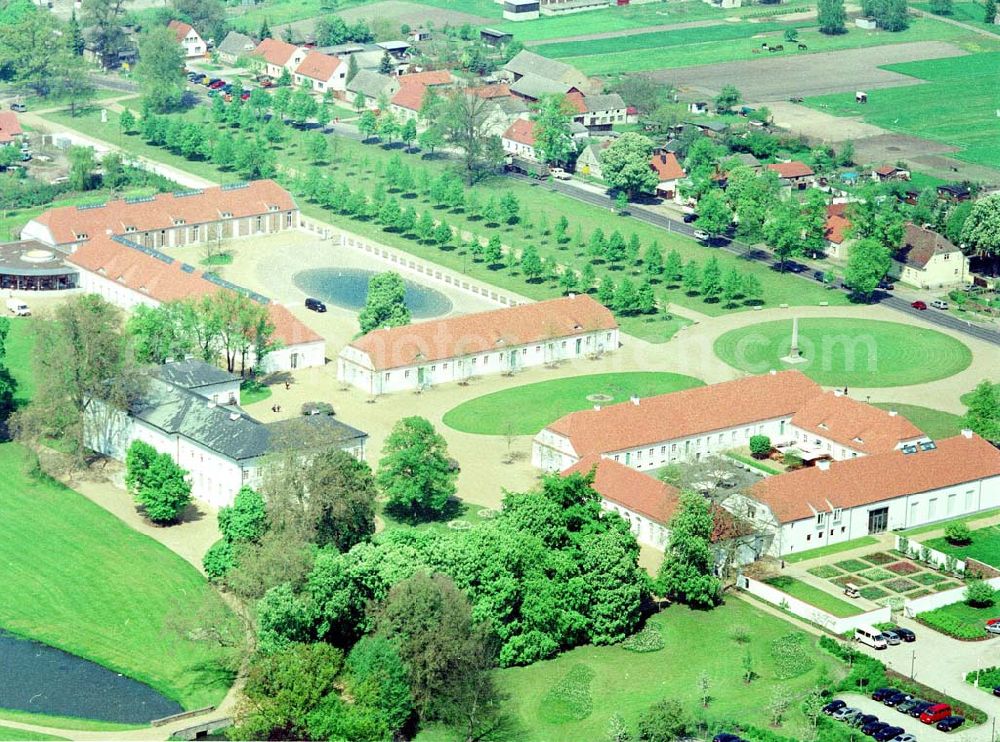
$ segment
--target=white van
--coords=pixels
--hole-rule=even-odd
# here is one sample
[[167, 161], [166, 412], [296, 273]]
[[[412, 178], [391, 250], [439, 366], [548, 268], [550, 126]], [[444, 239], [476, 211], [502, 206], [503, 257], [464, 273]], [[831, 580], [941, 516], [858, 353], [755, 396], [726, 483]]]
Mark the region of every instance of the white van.
[[20, 300], [12, 298], [7, 300], [7, 307], [9, 312], [17, 316], [30, 316], [30, 309], [27, 304]]
[[855, 633], [855, 641], [872, 647], [877, 650], [885, 649], [888, 645], [885, 636], [878, 630], [872, 627], [857, 627]]

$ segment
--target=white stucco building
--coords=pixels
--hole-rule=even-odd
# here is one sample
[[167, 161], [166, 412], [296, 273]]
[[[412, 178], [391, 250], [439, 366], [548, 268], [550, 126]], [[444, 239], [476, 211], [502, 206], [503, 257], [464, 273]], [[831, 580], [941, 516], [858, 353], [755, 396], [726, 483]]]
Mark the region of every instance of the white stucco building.
[[200, 35], [191, 25], [181, 21], [175, 20], [171, 20], [168, 25], [168, 28], [175, 33], [179, 44], [181, 45], [184, 51], [184, 55], [186, 59], [198, 58], [204, 57], [208, 51], [206, 42]]
[[131, 414], [109, 411], [100, 405], [91, 405], [85, 425], [86, 445], [93, 450], [121, 461], [133, 440], [144, 441], [161, 453], [168, 453], [177, 464], [187, 471], [193, 497], [217, 507], [230, 505], [241, 486], [258, 486], [267, 455], [285, 445], [283, 435], [295, 425], [316, 426], [317, 439], [341, 441], [343, 449], [358, 459], [364, 459], [366, 433], [341, 423], [330, 416], [319, 415], [264, 424], [251, 417], [239, 407], [239, 378], [201, 361], [186, 360], [157, 367], [142, 397]]
[[899, 449], [851, 460], [818, 462], [816, 466], [766, 478], [755, 484], [748, 493], [750, 514], [773, 532], [773, 539], [768, 550], [772, 555], [780, 556], [883, 532], [923, 525], [1000, 506], [1000, 451], [970, 431], [963, 431], [962, 435], [938, 441], [928, 441]]
[[911, 223], [906, 225], [902, 245], [894, 255], [890, 270], [890, 275], [910, 285], [925, 289], [935, 289], [964, 284], [970, 281], [969, 272], [969, 260], [960, 249], [942, 235], [932, 230], [922, 228]]
[[587, 295], [573, 295], [563, 298], [373, 331], [347, 345], [338, 356], [338, 379], [373, 395], [418, 389], [449, 382], [464, 381], [474, 376], [514, 372], [522, 368], [614, 351], [619, 345], [618, 324], [610, 311]]
[[251, 56], [259, 58], [263, 65], [265, 73], [269, 76], [276, 79], [280, 77], [285, 70], [291, 75], [310, 51], [306, 47], [298, 46], [274, 38], [265, 38], [257, 46]]
[[293, 74], [293, 81], [295, 85], [300, 86], [307, 84], [315, 95], [321, 96], [328, 92], [333, 93], [343, 92], [346, 88], [347, 64], [337, 57], [314, 51], [310, 51], [296, 68]]

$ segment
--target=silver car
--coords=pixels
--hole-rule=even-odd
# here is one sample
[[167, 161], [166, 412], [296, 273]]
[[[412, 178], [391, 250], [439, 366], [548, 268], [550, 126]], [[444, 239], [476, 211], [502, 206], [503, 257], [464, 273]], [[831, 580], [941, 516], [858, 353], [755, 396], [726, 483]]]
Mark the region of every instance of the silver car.
[[917, 738], [913, 734], [907, 733], [903, 733], [893, 738], [890, 742], [917, 742]]
[[851, 707], [846, 707], [839, 710], [832, 715], [833, 719], [844, 722], [848, 724], [852, 724], [863, 715], [863, 711], [857, 708]]
[[900, 638], [895, 632], [886, 630], [882, 632], [883, 637], [885, 638], [888, 645], [893, 646], [898, 645], [902, 642]]
[[993, 634], [1000, 634], [1000, 622], [995, 623], [986, 624], [985, 628], [986, 632]]

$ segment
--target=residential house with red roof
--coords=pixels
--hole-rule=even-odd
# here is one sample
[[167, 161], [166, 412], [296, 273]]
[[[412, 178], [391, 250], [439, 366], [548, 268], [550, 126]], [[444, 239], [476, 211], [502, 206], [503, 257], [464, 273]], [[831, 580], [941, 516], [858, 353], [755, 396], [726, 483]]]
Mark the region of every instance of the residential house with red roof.
[[338, 355], [338, 379], [373, 395], [420, 389], [444, 383], [467, 381], [470, 377], [515, 372], [519, 369], [615, 351], [619, 344], [618, 324], [610, 311], [588, 295], [572, 295], [567, 297], [372, 331], [348, 344]]
[[260, 58], [264, 65], [264, 71], [268, 76], [276, 79], [280, 77], [285, 69], [292, 74], [309, 52], [308, 48], [298, 46], [279, 40], [271, 38], [265, 38], [257, 46], [251, 56]]
[[837, 259], [846, 259], [850, 241], [849, 233], [851, 222], [847, 215], [848, 204], [844, 203], [827, 205], [824, 233], [827, 244], [827, 255]]
[[674, 153], [661, 150], [651, 155], [650, 166], [657, 174], [659, 182], [656, 188], [656, 195], [667, 200], [681, 201], [678, 184], [687, 176]]
[[872, 180], [883, 182], [898, 180], [899, 181], [909, 181], [911, 177], [910, 171], [896, 166], [884, 165], [872, 170], [871, 175]]
[[894, 253], [889, 275], [903, 282], [919, 288], [928, 289], [936, 289], [969, 283], [969, 260], [960, 249], [942, 235], [932, 230], [909, 223], [905, 227], [901, 247]]
[[16, 115], [14, 111], [0, 111], [0, 146], [12, 144], [21, 137], [24, 133]]
[[815, 466], [761, 479], [747, 493], [747, 513], [773, 536], [767, 552], [777, 557], [892, 530], [906, 529], [1000, 506], [1000, 450], [966, 429], [958, 436], [919, 444], [849, 460], [819, 462]]
[[511, 123], [501, 137], [502, 148], [507, 154], [533, 161], [537, 161], [537, 154], [535, 150], [535, 136], [534, 131], [535, 125], [533, 121], [527, 118], [518, 118]]
[[293, 72], [293, 81], [297, 86], [308, 85], [314, 94], [321, 96], [328, 92], [334, 93], [343, 92], [346, 88], [346, 78], [348, 65], [337, 57], [310, 50]]
[[814, 184], [815, 180], [815, 173], [809, 166], [800, 161], [794, 160], [786, 162], [766, 164], [766, 169], [775, 172], [779, 178], [788, 183], [791, 187], [802, 190]]
[[423, 104], [424, 98], [429, 88], [443, 88], [455, 83], [451, 73], [445, 70], [406, 74], [399, 77], [399, 88], [392, 96], [390, 100], [390, 110], [396, 115], [398, 119], [404, 122], [410, 119], [417, 119]]
[[186, 59], [198, 58], [204, 57], [208, 52], [207, 43], [191, 25], [181, 21], [175, 20], [171, 20], [168, 24], [168, 28], [175, 33], [178, 42], [182, 47], [184, 51], [184, 55]]

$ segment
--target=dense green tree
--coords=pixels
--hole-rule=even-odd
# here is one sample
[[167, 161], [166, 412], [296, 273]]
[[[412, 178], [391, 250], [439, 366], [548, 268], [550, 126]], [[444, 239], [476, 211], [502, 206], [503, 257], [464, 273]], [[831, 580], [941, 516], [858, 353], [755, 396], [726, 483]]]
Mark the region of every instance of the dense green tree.
[[409, 685], [409, 670], [392, 643], [381, 636], [362, 637], [351, 650], [345, 664], [347, 679], [346, 689], [357, 705], [375, 712], [380, 738], [390, 737], [405, 725], [413, 712], [413, 700]]
[[[992, 194], [975, 202], [969, 211], [967, 217], [962, 225], [960, 236], [961, 242], [965, 249], [983, 256], [995, 264], [996, 260], [1000, 257], [1000, 194]], [[957, 211], [962, 208], [961, 204], [954, 209]]]
[[714, 572], [715, 560], [710, 541], [713, 530], [713, 520], [708, 500], [697, 493], [682, 492], [680, 507], [669, 523], [670, 536], [662, 565], [657, 578], [660, 590], [669, 597], [697, 608], [709, 608], [717, 604], [721, 598], [721, 582]]
[[669, 699], [653, 704], [640, 718], [638, 724], [638, 739], [642, 742], [671, 742], [687, 738], [694, 726], [689, 714], [677, 700]]
[[736, 268], [732, 268], [724, 274], [722, 279], [721, 296], [722, 300], [726, 306], [730, 307], [735, 305], [736, 300], [742, 295], [743, 284], [741, 275]]
[[665, 260], [663, 273], [668, 284], [673, 284], [673, 282], [680, 278], [683, 270], [683, 265], [680, 253], [676, 249], [672, 249], [667, 255]]
[[268, 529], [267, 511], [263, 497], [257, 491], [245, 485], [236, 494], [232, 505], [221, 508], [218, 513], [219, 530], [226, 541], [234, 543], [258, 542]]
[[716, 109], [719, 113], [728, 111], [742, 102], [742, 95], [735, 85], [727, 84], [721, 90], [714, 100]]
[[984, 9], [983, 22], [988, 25], [995, 24], [997, 13], [997, 6], [995, 0], [985, 0]]
[[9, 318], [0, 317], [0, 422], [5, 422], [10, 414], [14, 409], [14, 394], [17, 388], [17, 383], [10, 371], [7, 364], [7, 342], [11, 326]]
[[992, 383], [987, 379], [978, 384], [971, 394], [964, 420], [966, 426], [977, 434], [996, 445], [1000, 443], [1000, 385]]
[[439, 517], [446, 509], [449, 499], [454, 495], [457, 472], [449, 459], [445, 440], [426, 419], [419, 417], [407, 417], [398, 421], [385, 442], [376, 480], [379, 487], [387, 499], [389, 508], [396, 513], [412, 520], [425, 520]]
[[596, 296], [598, 301], [605, 306], [610, 308], [614, 308], [615, 304], [616, 287], [613, 279], [608, 275], [604, 275], [599, 283]]
[[695, 226], [707, 233], [710, 237], [715, 237], [727, 231], [731, 225], [733, 215], [726, 201], [724, 194], [719, 189], [713, 189], [704, 193], [698, 201], [696, 208], [697, 218], [695, 222]]
[[662, 253], [658, 242], [654, 241], [646, 250], [643, 257], [643, 267], [646, 274], [650, 279], [655, 279], [663, 275], [665, 270]]
[[227, 33], [225, 4], [220, 0], [172, 0], [174, 10], [179, 17], [192, 25], [205, 40], [214, 39], [216, 43], [220, 43]]
[[820, 32], [827, 35], [837, 35], [846, 33], [846, 12], [844, 6], [844, 0], [817, 0], [817, 18]]
[[122, 17], [125, 11], [125, 0], [84, 0], [81, 9], [81, 25], [87, 29], [86, 36], [103, 67], [107, 69], [117, 66], [119, 52], [126, 48], [128, 41], [123, 28]]
[[827, 198], [825, 194], [817, 189], [809, 189], [801, 206], [802, 242], [804, 251], [817, 255], [824, 251], [826, 244], [826, 222]]
[[631, 315], [638, 313], [638, 294], [635, 285], [629, 278], [624, 277], [618, 285], [615, 290], [613, 301], [613, 308], [618, 314]]
[[168, 302], [155, 307], [140, 305], [136, 307], [126, 324], [126, 330], [131, 336], [137, 360], [143, 363], [162, 364], [169, 358], [182, 358], [196, 350], [197, 344], [197, 335], [196, 328], [199, 318], [194, 304], [190, 302]]
[[750, 244], [758, 242], [763, 238], [763, 226], [769, 212], [778, 201], [778, 182], [776, 174], [771, 171], [766, 171], [759, 175], [745, 165], [739, 164], [729, 168], [727, 179], [726, 196], [737, 220], [736, 235]]
[[886, 275], [891, 264], [891, 257], [888, 249], [875, 239], [868, 238], [857, 241], [851, 248], [845, 273], [845, 282], [857, 299], [864, 301], [869, 301], [877, 288], [878, 284]]
[[67, 30], [69, 48], [72, 52], [74, 56], [79, 57], [83, 56], [85, 49], [85, 39], [80, 25], [77, 19], [75, 8], [71, 13], [71, 17], [68, 23]]
[[701, 283], [701, 270], [696, 260], [692, 259], [684, 266], [681, 276], [681, 284], [686, 293], [693, 295], [699, 290]]
[[366, 140], [373, 136], [378, 128], [378, 120], [374, 112], [370, 110], [365, 110], [361, 115], [358, 121], [357, 127], [359, 131]]
[[123, 134], [132, 134], [135, 128], [136, 120], [134, 114], [127, 108], [125, 108], [120, 115], [119, 120], [119, 125]]
[[488, 267], [493, 268], [502, 267], [504, 263], [504, 256], [500, 239], [498, 234], [492, 234], [484, 251], [483, 258], [484, 262]]
[[175, 523], [191, 500], [191, 485], [186, 479], [187, 472], [176, 464], [169, 454], [158, 454], [146, 463], [144, 470], [138, 471], [129, 477], [137, 484], [133, 494], [138, 502], [142, 505], [146, 516], [155, 523], [162, 525]]
[[652, 286], [648, 280], [642, 282], [639, 287], [637, 293], [637, 311], [642, 314], [654, 314], [657, 310], [657, 305], [654, 291]]
[[764, 228], [764, 233], [768, 244], [779, 261], [779, 269], [783, 272], [786, 261], [793, 257], [801, 256], [803, 252], [802, 230], [803, 230], [801, 209], [798, 203], [794, 201], [778, 203], [773, 209]]
[[721, 270], [718, 263], [718, 259], [713, 255], [706, 262], [701, 276], [700, 293], [705, 301], [717, 301], [719, 296], [722, 292], [722, 277]]
[[760, 281], [757, 276], [751, 273], [745, 273], [742, 278], [742, 293], [746, 300], [750, 302], [758, 302], [763, 295], [763, 288]]
[[626, 132], [616, 139], [600, 156], [603, 178], [610, 188], [626, 194], [630, 199], [641, 193], [654, 193], [659, 181], [656, 173], [650, 166], [653, 145], [651, 140], [633, 132]]
[[521, 270], [525, 278], [530, 282], [535, 282], [543, 275], [543, 266], [537, 250], [534, 246], [530, 245], [525, 247], [522, 251], [520, 260]]
[[498, 204], [500, 216], [503, 223], [510, 225], [517, 223], [520, 219], [520, 203], [516, 196], [512, 191], [506, 190], [501, 195]]
[[71, 146], [68, 151], [68, 156], [70, 167], [68, 176], [70, 185], [74, 190], [81, 191], [90, 190], [96, 187], [97, 183], [95, 175], [97, 164], [93, 148], [88, 146]]
[[400, 275], [391, 271], [374, 275], [370, 278], [364, 307], [359, 315], [360, 332], [366, 333], [379, 328], [401, 326], [409, 323], [411, 319], [409, 310], [405, 303], [405, 286]]
[[534, 126], [533, 131], [535, 142], [534, 147], [540, 161], [547, 164], [564, 164], [576, 151], [570, 128], [574, 112], [567, 98], [561, 94], [547, 94], [540, 97], [531, 116]]
[[153, 112], [165, 112], [175, 109], [181, 102], [185, 88], [183, 51], [173, 30], [163, 26], [152, 26], [145, 30], [139, 40], [139, 62], [136, 67], [134, 75], [139, 84], [144, 106]]
[[902, 242], [906, 217], [903, 207], [894, 194], [877, 185], [865, 187], [860, 194], [861, 200], [851, 203], [848, 214], [852, 224], [852, 236], [860, 239], [869, 238], [875, 239], [890, 251], [896, 250]]
[[905, 30], [909, 25], [909, 12], [907, 0], [881, 0], [878, 5], [879, 10], [876, 15], [880, 27], [891, 32], [897, 32]]
[[588, 262], [585, 262], [581, 271], [580, 282], [582, 288], [585, 293], [589, 293], [593, 290], [596, 279], [596, 273], [592, 264]]

